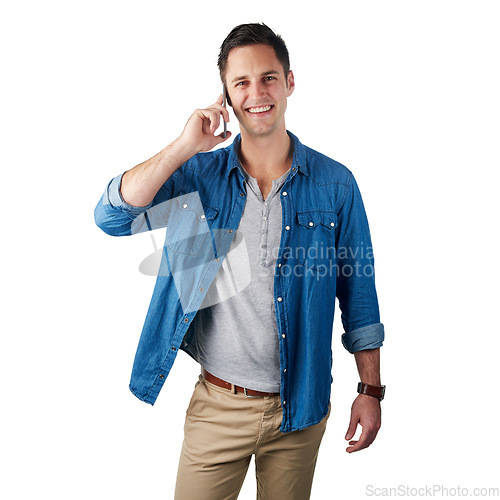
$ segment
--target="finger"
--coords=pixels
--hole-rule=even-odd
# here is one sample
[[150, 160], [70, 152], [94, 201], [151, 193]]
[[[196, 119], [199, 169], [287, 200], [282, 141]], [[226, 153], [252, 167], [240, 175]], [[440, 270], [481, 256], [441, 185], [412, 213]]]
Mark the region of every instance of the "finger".
[[352, 414], [354, 413], [351, 413], [350, 423], [349, 424], [347, 432], [344, 439], [348, 440], [352, 438], [355, 434], [356, 432], [359, 419]]
[[220, 122], [220, 115], [216, 113], [215, 117], [212, 117], [211, 115], [211, 125], [210, 129], [212, 133], [216, 133], [215, 132], [219, 126]]
[[220, 115], [220, 113], [216, 110], [209, 107], [208, 108], [200, 109], [196, 110], [196, 114], [201, 118], [204, 119], [208, 119], [211, 121], [214, 119], [219, 119]]
[[210, 122], [209, 131], [213, 134], [219, 126], [220, 122], [220, 114], [218, 111], [208, 108], [200, 110], [203, 119], [208, 119]]
[[355, 452], [368, 447], [373, 441], [375, 437], [371, 434], [373, 433], [367, 431], [363, 431], [358, 441], [352, 441], [353, 445], [347, 448], [346, 447], [346, 451], [350, 453]]
[[346, 451], [350, 453], [361, 450], [362, 449], [369, 445], [369, 443], [367, 443], [367, 433], [363, 431], [360, 436], [358, 440], [353, 442], [353, 445], [347, 448]]
[[227, 131], [226, 139], [225, 137], [224, 139], [224, 134], [223, 132], [217, 136], [215, 136], [219, 139], [219, 143], [221, 143], [227, 140], [232, 135], [230, 131]]
[[229, 113], [227, 109], [221, 105], [217, 103], [214, 103], [214, 104], [208, 107], [207, 109], [212, 109], [220, 111], [221, 114], [222, 112], [223, 117], [226, 122], [229, 122]]

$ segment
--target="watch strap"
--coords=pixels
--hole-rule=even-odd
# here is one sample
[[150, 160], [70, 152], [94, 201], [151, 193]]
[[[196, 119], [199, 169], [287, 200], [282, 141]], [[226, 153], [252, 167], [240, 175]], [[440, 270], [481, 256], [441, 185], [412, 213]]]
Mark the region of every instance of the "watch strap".
[[358, 393], [368, 395], [376, 398], [380, 401], [384, 400], [385, 392], [385, 385], [381, 386], [375, 386], [359, 382], [358, 384], [357, 391]]

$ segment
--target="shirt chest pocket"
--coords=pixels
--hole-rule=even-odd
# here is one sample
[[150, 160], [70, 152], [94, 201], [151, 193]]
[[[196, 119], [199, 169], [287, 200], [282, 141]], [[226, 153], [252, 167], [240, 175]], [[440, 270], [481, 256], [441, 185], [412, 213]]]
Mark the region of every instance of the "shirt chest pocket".
[[202, 202], [196, 192], [182, 195], [174, 199], [170, 212], [168, 222], [165, 243], [169, 251], [179, 254], [192, 255], [198, 255], [205, 245], [212, 247], [212, 239], [210, 235], [210, 228], [219, 211], [217, 208], [208, 205]]
[[298, 245], [296, 251], [298, 263], [314, 269], [324, 270], [335, 263], [337, 223], [337, 215], [334, 210], [317, 210], [297, 211], [296, 216], [298, 232]]

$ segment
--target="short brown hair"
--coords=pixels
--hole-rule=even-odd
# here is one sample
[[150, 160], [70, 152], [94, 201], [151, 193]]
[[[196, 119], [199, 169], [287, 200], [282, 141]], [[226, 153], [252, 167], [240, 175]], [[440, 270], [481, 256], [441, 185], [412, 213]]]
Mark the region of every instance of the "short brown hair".
[[290, 69], [289, 54], [284, 41], [280, 35], [274, 33], [268, 26], [263, 23], [250, 23], [248, 24], [242, 24], [233, 28], [222, 44], [220, 50], [217, 63], [222, 81], [224, 82], [229, 52], [234, 48], [239, 47], [256, 44], [264, 44], [272, 47], [283, 68], [286, 80]]

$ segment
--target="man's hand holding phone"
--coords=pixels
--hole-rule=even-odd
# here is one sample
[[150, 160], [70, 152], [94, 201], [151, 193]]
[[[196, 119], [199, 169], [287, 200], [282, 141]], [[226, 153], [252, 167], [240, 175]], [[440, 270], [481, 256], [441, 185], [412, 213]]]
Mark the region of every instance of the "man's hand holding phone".
[[148, 160], [127, 171], [123, 175], [120, 191], [123, 199], [133, 206], [140, 207], [148, 205], [161, 187], [174, 172], [186, 161], [199, 152], [209, 151], [232, 136], [229, 131], [214, 135], [220, 124], [221, 114], [224, 122], [229, 122], [229, 113], [223, 105], [224, 101], [222, 93], [215, 103], [205, 109], [197, 109], [190, 117], [181, 135], [156, 155]]
[[204, 109], [196, 109], [187, 122], [181, 136], [177, 139], [185, 148], [194, 154], [205, 151], [209, 151], [219, 144], [225, 141], [231, 136], [231, 132], [227, 131], [226, 137], [224, 137], [224, 132], [216, 136], [215, 133], [220, 124], [221, 115], [225, 122], [229, 122], [229, 112], [223, 105], [224, 100], [222, 93], [215, 103]]

